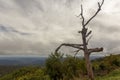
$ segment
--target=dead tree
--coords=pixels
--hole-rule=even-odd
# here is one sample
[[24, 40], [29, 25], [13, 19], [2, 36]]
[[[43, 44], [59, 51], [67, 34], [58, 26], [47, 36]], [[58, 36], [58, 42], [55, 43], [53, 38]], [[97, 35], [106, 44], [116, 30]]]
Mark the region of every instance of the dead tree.
[[95, 17], [99, 12], [100, 11], [102, 6], [104, 2], [104, 0], [102, 0], [101, 4], [99, 1], [98, 4], [98, 8], [94, 15], [91, 17], [90, 17], [86, 22], [83, 14], [83, 8], [81, 4], [81, 12], [79, 16], [77, 17], [81, 17], [82, 21], [82, 30], [77, 32], [80, 33], [82, 36], [82, 44], [76, 44], [64, 43], [59, 46], [55, 51], [55, 53], [58, 53], [59, 49], [63, 46], [65, 46], [72, 47], [77, 49], [76, 54], [80, 51], [83, 51], [84, 52], [84, 56], [87, 70], [88, 77], [92, 80], [94, 80], [94, 76], [91, 63], [90, 60], [90, 54], [94, 52], [99, 52], [103, 51], [103, 50], [102, 46], [101, 48], [88, 48], [88, 44], [90, 39], [91, 39], [91, 36], [90, 36], [92, 32], [93, 31], [88, 31], [88, 28], [86, 26], [90, 23], [91, 19], [92, 21], [94, 17], [95, 19]]

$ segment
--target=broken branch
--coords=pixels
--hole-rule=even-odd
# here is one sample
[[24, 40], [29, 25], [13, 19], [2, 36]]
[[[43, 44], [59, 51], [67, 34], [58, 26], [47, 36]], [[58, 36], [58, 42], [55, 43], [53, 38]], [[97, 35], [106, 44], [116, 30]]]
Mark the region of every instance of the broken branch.
[[99, 52], [103, 51], [103, 50], [102, 46], [101, 48], [98, 48], [88, 49], [89, 54], [90, 53], [95, 52]]

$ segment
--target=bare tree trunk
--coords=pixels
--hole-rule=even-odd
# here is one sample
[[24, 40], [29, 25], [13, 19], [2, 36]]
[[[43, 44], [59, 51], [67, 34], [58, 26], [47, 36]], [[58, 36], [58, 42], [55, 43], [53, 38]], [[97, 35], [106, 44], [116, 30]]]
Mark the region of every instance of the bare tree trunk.
[[87, 45], [88, 45], [86, 40], [87, 28], [86, 29], [83, 25], [82, 34], [81, 32], [82, 36], [83, 43], [84, 45], [83, 46], [84, 50], [84, 54], [86, 67], [88, 76], [91, 80], [94, 80], [94, 76], [91, 63], [90, 58], [90, 53], [88, 51]]
[[87, 71], [88, 77], [92, 80], [94, 80], [94, 76], [91, 63], [89, 58], [89, 54], [88, 53], [84, 53], [85, 58], [85, 62]]
[[59, 46], [55, 51], [55, 53], [57, 53], [59, 49], [63, 46], [67, 46], [72, 47], [78, 49], [76, 52], [76, 55], [81, 49], [84, 53], [85, 61], [88, 77], [89, 75], [90, 80], [94, 80], [94, 76], [91, 63], [90, 58], [90, 54], [94, 52], [99, 52], [103, 51], [103, 50], [102, 46], [101, 48], [88, 48], [88, 45], [89, 41], [91, 38], [90, 33], [91, 35], [92, 31], [88, 31], [88, 27], [87, 29], [86, 27], [94, 17], [98, 14], [101, 9], [102, 6], [104, 2], [104, 0], [102, 0], [102, 3], [98, 2], [98, 8], [94, 15], [91, 17], [86, 21], [85, 20], [83, 13], [83, 8], [81, 4], [81, 12], [79, 16], [77, 17], [81, 16], [82, 22], [82, 31], [78, 31], [78, 33], [81, 33], [82, 37], [82, 44], [74, 44], [64, 43]]

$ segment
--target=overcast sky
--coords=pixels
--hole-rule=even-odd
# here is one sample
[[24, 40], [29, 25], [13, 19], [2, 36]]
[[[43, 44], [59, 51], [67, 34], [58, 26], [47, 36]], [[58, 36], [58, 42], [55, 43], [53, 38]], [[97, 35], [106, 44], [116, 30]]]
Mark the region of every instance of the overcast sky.
[[[80, 34], [77, 33], [78, 30], [81, 30], [81, 22], [80, 18], [76, 17], [80, 12], [80, 5], [83, 4], [84, 10], [84, 15], [86, 20], [90, 18], [97, 9], [97, 2], [100, 1], [101, 3], [101, 0], [53, 0], [0, 0], [0, 54], [5, 55], [9, 55], [13, 54], [18, 55], [25, 55], [23, 54], [32, 55], [30, 54], [35, 55], [45, 56], [49, 54], [54, 51], [54, 49], [62, 43], [79, 43], [81, 42], [81, 38]], [[120, 0], [105, 0], [105, 4], [103, 6], [101, 11], [92, 22], [88, 25], [89, 29], [93, 31], [92, 36], [93, 34], [93, 36], [90, 42], [89, 47], [104, 47], [104, 49], [103, 53], [120, 53]], [[70, 49], [65, 48], [67, 54], [67, 50], [68, 51], [72, 53], [72, 50]]]

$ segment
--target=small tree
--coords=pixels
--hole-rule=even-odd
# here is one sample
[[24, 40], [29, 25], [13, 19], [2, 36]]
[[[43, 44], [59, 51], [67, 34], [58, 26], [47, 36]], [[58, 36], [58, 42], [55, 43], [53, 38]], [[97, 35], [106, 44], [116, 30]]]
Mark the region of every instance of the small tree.
[[104, 0], [102, 0], [102, 3], [98, 2], [98, 8], [94, 15], [91, 17], [86, 21], [85, 20], [83, 13], [83, 8], [81, 4], [81, 12], [79, 16], [78, 17], [82, 16], [81, 17], [82, 21], [82, 30], [77, 32], [80, 33], [82, 36], [82, 44], [74, 44], [64, 43], [62, 44], [58, 47], [57, 48], [55, 51], [55, 53], [58, 53], [59, 49], [63, 46], [73, 47], [74, 48], [78, 49], [76, 52], [76, 54], [80, 51], [82, 50], [84, 53], [85, 61], [88, 75], [91, 80], [94, 80], [94, 76], [93, 72], [92, 67], [89, 56], [90, 56], [91, 53], [95, 52], [99, 52], [103, 51], [103, 50], [102, 46], [101, 48], [88, 48], [88, 45], [89, 41], [91, 38], [90, 33], [91, 35], [92, 31], [88, 31], [88, 27], [87, 29], [86, 27], [89, 23], [92, 19], [93, 20], [94, 17], [98, 14], [101, 9], [102, 6], [104, 2]]

